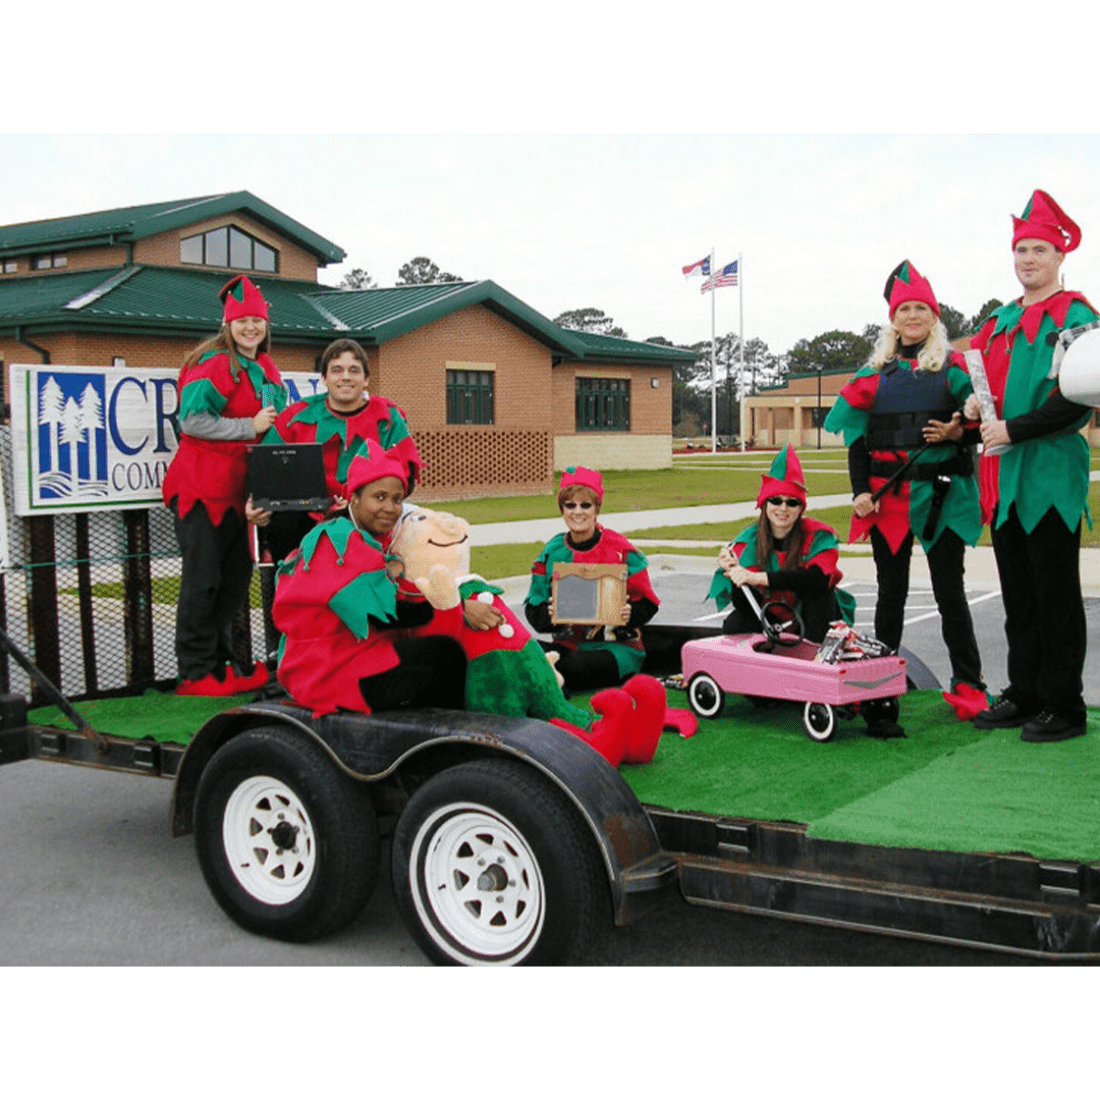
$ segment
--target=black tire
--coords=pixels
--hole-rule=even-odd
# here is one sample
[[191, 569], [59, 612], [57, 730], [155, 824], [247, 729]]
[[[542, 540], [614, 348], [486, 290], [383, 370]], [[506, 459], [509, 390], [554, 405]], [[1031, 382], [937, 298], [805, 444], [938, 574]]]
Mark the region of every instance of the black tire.
[[230, 740], [215, 753], [200, 778], [195, 804], [195, 834], [199, 863], [211, 893], [228, 916], [248, 931], [283, 940], [303, 943], [345, 926], [363, 910], [377, 881], [380, 847], [376, 815], [366, 789], [341, 772], [323, 749], [299, 733], [275, 726], [251, 729]]
[[392, 874], [397, 907], [411, 935], [432, 962], [445, 965], [566, 965], [580, 963], [611, 924], [610, 898], [605, 870], [590, 830], [564, 794], [527, 764], [504, 759], [473, 761], [447, 769], [427, 781], [411, 798], [397, 823], [392, 849]]
[[724, 692], [710, 675], [701, 672], [695, 674], [689, 682], [687, 692], [690, 707], [697, 717], [709, 719], [718, 717], [722, 712], [725, 701]]
[[811, 702], [807, 702], [804, 707], [803, 714], [803, 720], [805, 731], [810, 739], [816, 742], [825, 742], [830, 740], [835, 736], [837, 725], [835, 709], [830, 704]]

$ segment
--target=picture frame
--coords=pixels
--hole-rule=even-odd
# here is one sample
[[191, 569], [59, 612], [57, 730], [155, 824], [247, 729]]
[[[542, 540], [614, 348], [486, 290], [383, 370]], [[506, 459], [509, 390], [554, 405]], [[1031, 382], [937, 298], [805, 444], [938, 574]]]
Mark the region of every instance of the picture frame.
[[628, 571], [625, 563], [559, 563], [554, 564], [552, 578], [553, 624], [566, 624], [620, 626], [622, 608], [627, 598], [626, 591]]

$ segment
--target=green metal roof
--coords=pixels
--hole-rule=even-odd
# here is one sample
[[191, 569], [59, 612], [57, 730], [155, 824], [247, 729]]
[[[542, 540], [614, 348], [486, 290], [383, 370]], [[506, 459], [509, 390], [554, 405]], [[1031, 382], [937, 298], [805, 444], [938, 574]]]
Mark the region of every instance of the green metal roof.
[[325, 263], [342, 261], [346, 255], [343, 249], [246, 191], [233, 192], [116, 209], [0, 227], [0, 256], [11, 256], [31, 252], [82, 246], [123, 244], [232, 212], [241, 211], [293, 241]]
[[[296, 336], [309, 342], [325, 343], [342, 334], [378, 346], [469, 306], [482, 305], [533, 337], [564, 359], [651, 365], [694, 361], [696, 355], [690, 351], [563, 329], [491, 281], [421, 285], [369, 290], [341, 290], [309, 282], [255, 276], [255, 280], [271, 308], [272, 328], [276, 339]], [[218, 327], [223, 313], [217, 294], [228, 274], [182, 268], [137, 266], [0, 279], [0, 329], [21, 326], [27, 334], [64, 331], [140, 332], [201, 338]]]

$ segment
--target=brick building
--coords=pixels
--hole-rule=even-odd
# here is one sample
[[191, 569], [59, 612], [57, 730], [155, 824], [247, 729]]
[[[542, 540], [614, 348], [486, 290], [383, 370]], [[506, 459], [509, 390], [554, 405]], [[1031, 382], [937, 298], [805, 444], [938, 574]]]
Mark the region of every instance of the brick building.
[[261, 288], [271, 307], [272, 355], [285, 375], [315, 371], [321, 350], [335, 337], [350, 336], [365, 346], [371, 359], [371, 389], [400, 403], [427, 464], [421, 500], [549, 491], [555, 470], [577, 462], [601, 468], [653, 468], [671, 465], [672, 366], [696, 360], [691, 351], [564, 330], [490, 280], [352, 291], [323, 286], [317, 281], [318, 269], [346, 258], [342, 249], [245, 191], [0, 227], [0, 362], [175, 369], [195, 343], [216, 331], [221, 319], [217, 291], [234, 272], [247, 272]]

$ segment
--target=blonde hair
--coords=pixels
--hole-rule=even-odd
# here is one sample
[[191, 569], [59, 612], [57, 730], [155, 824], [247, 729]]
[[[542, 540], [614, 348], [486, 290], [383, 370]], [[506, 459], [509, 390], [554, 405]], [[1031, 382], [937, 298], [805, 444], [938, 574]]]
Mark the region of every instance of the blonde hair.
[[[917, 358], [917, 368], [929, 372], [938, 372], [942, 367], [950, 351], [946, 327], [937, 318]], [[879, 370], [887, 363], [898, 357], [898, 333], [891, 323], [886, 323], [880, 330], [867, 365], [875, 370]]]

